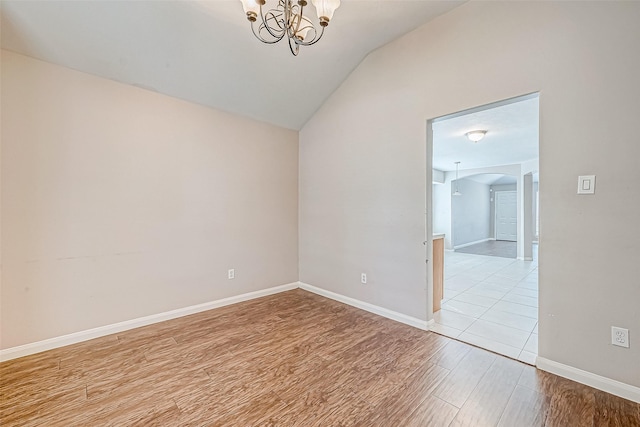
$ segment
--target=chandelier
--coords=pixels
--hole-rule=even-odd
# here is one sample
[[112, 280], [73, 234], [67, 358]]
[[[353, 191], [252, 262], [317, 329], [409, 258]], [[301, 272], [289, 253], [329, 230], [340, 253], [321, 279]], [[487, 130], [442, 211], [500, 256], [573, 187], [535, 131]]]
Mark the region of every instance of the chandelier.
[[[308, 4], [307, 0], [277, 0], [277, 7], [264, 11], [266, 0], [240, 0], [255, 36], [261, 41], [268, 44], [274, 44], [287, 37], [291, 52], [294, 56], [298, 55], [300, 46], [307, 46], [312, 45], [319, 41], [333, 16], [334, 11], [340, 6], [340, 0], [311, 0], [316, 10], [320, 27], [319, 31], [311, 20], [302, 13]], [[260, 22], [256, 23], [259, 16]]]

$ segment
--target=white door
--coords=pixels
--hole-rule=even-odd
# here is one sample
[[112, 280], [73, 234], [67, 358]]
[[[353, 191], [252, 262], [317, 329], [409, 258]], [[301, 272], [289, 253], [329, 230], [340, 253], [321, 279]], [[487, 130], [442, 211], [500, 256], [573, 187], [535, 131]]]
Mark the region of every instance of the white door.
[[496, 240], [517, 241], [517, 191], [498, 191], [496, 194]]

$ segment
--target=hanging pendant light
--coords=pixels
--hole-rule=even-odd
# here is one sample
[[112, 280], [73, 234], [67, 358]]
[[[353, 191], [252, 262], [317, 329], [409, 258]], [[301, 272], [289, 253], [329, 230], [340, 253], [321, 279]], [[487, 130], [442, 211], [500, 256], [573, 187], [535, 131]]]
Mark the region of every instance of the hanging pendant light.
[[456, 177], [455, 186], [455, 190], [453, 194], [455, 196], [460, 196], [463, 194], [459, 191], [458, 184], [458, 168], [460, 163], [458, 160], [456, 163], [455, 161], [456, 167]]

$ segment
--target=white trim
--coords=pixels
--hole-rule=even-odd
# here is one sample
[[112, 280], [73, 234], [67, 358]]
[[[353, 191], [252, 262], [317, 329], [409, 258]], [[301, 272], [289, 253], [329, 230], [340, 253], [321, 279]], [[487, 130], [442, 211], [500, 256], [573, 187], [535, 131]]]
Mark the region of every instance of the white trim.
[[90, 329], [10, 348], [0, 350], [0, 362], [9, 360], [84, 341], [156, 323], [225, 306], [298, 288], [298, 282], [292, 283], [243, 294], [209, 302], [129, 320], [113, 324]]
[[423, 330], [429, 330], [427, 321], [423, 320], [384, 308], [349, 297], [339, 294], [301, 282], [299, 282], [299, 287], [302, 289], [343, 303], [381, 316]]
[[483, 239], [459, 245], [454, 246], [454, 250], [470, 246], [481, 243], [493, 240], [495, 240], [495, 238], [487, 238]]
[[595, 388], [606, 392], [635, 402], [640, 404], [640, 388], [573, 367], [540, 357], [537, 357], [536, 366], [540, 369], [557, 375]]

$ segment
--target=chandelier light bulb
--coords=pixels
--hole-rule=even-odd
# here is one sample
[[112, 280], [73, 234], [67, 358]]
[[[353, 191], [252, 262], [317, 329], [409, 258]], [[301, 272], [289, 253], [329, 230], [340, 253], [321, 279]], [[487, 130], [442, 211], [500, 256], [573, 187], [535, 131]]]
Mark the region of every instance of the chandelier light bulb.
[[[308, 18], [303, 15], [301, 19], [296, 16], [293, 19], [293, 27], [297, 38], [302, 41], [307, 37], [307, 33], [314, 28], [312, 23]], [[298, 21], [300, 21], [299, 28], [298, 25]]]
[[243, 6], [244, 11], [250, 21], [255, 21], [258, 14], [259, 14], [260, 10], [260, 4], [256, 1], [258, 0], [240, 0]]
[[312, 4], [315, 6], [318, 18], [320, 21], [320, 25], [323, 25], [323, 22], [327, 22], [324, 25], [326, 26], [332, 18], [335, 11], [340, 5], [340, 0], [312, 0]]

